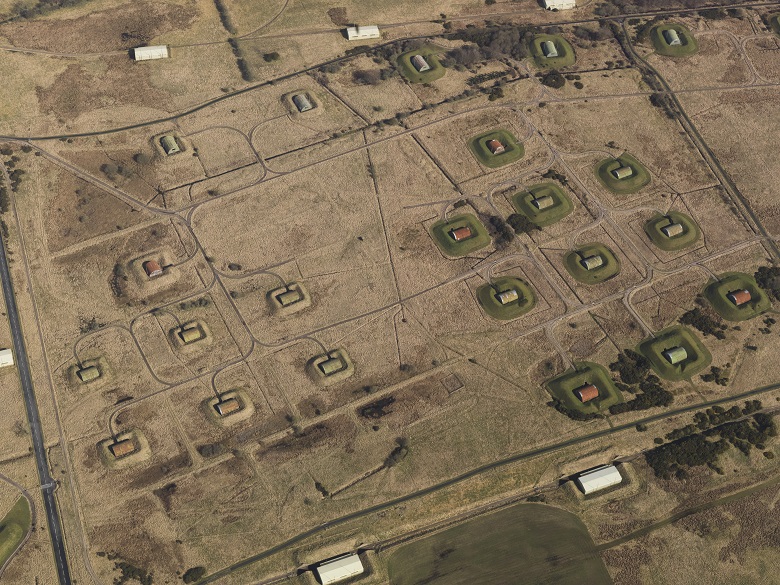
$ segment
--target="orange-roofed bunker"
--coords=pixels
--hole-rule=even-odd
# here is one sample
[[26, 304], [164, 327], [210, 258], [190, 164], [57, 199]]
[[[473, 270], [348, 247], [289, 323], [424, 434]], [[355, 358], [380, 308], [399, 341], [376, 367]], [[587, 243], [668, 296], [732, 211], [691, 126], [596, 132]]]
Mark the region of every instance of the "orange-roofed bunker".
[[220, 416], [226, 416], [233, 413], [237, 412], [241, 409], [241, 405], [239, 401], [235, 398], [227, 398], [229, 399], [222, 400], [214, 404], [214, 408]]
[[143, 267], [146, 273], [149, 278], [153, 278], [159, 276], [163, 274], [163, 270], [159, 263], [155, 260], [148, 260], [143, 263]]
[[746, 289], [738, 290], [732, 291], [727, 294], [727, 298], [736, 306], [740, 306], [745, 304], [752, 300], [752, 297], [750, 291]]
[[120, 458], [131, 454], [136, 451], [136, 447], [133, 441], [129, 439], [124, 439], [126, 440], [119, 441], [110, 445], [109, 450], [115, 458]]
[[487, 142], [487, 146], [492, 154], [496, 155], [505, 152], [505, 147], [498, 139], [492, 139]]
[[579, 398], [581, 402], [585, 403], [598, 397], [599, 393], [598, 389], [594, 384], [587, 383], [582, 386], [574, 390], [575, 395]]
[[459, 242], [472, 237], [472, 231], [468, 226], [464, 226], [450, 231], [450, 235], [455, 241]]

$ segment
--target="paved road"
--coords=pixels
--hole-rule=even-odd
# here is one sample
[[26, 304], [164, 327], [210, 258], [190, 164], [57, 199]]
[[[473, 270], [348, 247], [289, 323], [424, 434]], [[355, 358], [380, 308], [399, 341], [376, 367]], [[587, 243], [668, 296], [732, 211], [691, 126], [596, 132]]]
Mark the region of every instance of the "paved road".
[[71, 585], [71, 581], [59, 515], [54, 495], [56, 484], [50, 474], [39, 414], [36, 401], [18, 312], [12, 287], [4, 242], [0, 242], [0, 276], [13, 342], [14, 356], [18, 370], [26, 408], [42, 494], [60, 585]]

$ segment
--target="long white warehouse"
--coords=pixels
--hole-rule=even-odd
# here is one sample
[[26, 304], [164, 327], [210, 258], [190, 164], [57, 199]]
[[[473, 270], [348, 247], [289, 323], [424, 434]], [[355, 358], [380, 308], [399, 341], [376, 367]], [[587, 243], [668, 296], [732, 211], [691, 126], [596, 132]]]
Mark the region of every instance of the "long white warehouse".
[[544, 7], [549, 10], [553, 10], [572, 9], [576, 7], [576, 0], [544, 0]]
[[613, 465], [605, 465], [603, 466], [579, 475], [576, 479], [576, 481], [585, 495], [622, 483], [622, 477], [618, 469]]
[[145, 60], [169, 58], [170, 54], [169, 47], [166, 45], [160, 45], [158, 46], [146, 46], [133, 49], [133, 57], [135, 61], [141, 61]]
[[327, 585], [339, 582], [364, 573], [364, 568], [358, 555], [354, 553], [349, 553], [320, 564], [315, 569], [322, 585]]
[[382, 38], [378, 26], [374, 25], [368, 25], [366, 26], [360, 26], [350, 27], [346, 28], [348, 40], [352, 41], [354, 40]]
[[11, 349], [0, 349], [0, 367], [9, 366], [14, 364], [13, 353]]

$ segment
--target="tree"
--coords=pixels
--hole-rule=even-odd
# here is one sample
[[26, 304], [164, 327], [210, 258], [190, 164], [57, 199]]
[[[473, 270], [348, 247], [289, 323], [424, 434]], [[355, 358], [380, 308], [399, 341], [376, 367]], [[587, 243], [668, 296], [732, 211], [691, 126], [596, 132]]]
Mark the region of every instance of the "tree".
[[541, 231], [540, 227], [532, 222], [523, 214], [514, 213], [507, 218], [507, 222], [512, 228], [516, 234], [529, 234], [535, 231]]
[[542, 84], [555, 89], [560, 89], [565, 85], [566, 81], [564, 77], [556, 70], [552, 70], [543, 76], [541, 80]]
[[201, 566], [197, 566], [189, 569], [183, 574], [182, 578], [184, 582], [188, 584], [196, 582], [202, 578], [206, 573], [205, 567]]

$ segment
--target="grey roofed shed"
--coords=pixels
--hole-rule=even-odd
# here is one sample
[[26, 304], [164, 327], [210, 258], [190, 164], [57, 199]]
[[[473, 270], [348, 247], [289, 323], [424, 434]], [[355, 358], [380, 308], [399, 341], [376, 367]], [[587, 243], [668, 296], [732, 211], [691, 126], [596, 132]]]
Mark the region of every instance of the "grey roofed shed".
[[542, 210], [550, 208], [554, 205], [554, 201], [553, 197], [549, 195], [546, 195], [541, 197], [535, 198], [532, 201], [532, 203], [537, 209]]
[[300, 94], [296, 94], [291, 98], [298, 111], [302, 113], [313, 109], [315, 107], [311, 102], [306, 94], [302, 93]]
[[593, 255], [587, 257], [580, 260], [580, 264], [588, 271], [593, 270], [600, 267], [604, 264], [603, 258], [599, 255]]
[[632, 168], [628, 166], [623, 166], [610, 172], [617, 179], [624, 179], [629, 177], [633, 175], [634, 173]]
[[303, 296], [299, 290], [295, 289], [291, 289], [280, 294], [276, 297], [280, 304], [285, 307], [302, 300]]
[[344, 369], [345, 369], [346, 365], [343, 360], [339, 357], [328, 357], [330, 358], [318, 364], [318, 366], [322, 373], [327, 376], [334, 374]]
[[682, 42], [676, 30], [672, 29], [667, 29], [662, 32], [664, 38], [668, 45], [673, 46], [681, 46]]
[[412, 56], [410, 62], [418, 72], [422, 72], [429, 71], [431, 68], [423, 56], [419, 54], [415, 54], [417, 55]]
[[665, 226], [661, 228], [662, 233], [667, 237], [672, 238], [683, 234], [685, 228], [679, 223], [672, 223], [672, 224]]
[[559, 54], [555, 45], [554, 42], [548, 40], [541, 43], [542, 52], [546, 58], [551, 58], [558, 57]]
[[167, 156], [177, 153], [181, 151], [177, 141], [173, 135], [165, 135], [160, 139], [160, 143]]
[[518, 300], [519, 296], [517, 289], [509, 289], [511, 290], [504, 291], [497, 294], [496, 297], [500, 304], [505, 305]]
[[671, 364], [674, 365], [678, 364], [689, 358], [685, 347], [678, 346], [663, 351], [662, 354], [665, 359]]
[[101, 374], [99, 369], [95, 365], [85, 367], [77, 371], [77, 375], [81, 382], [87, 383], [96, 379], [100, 377]]

